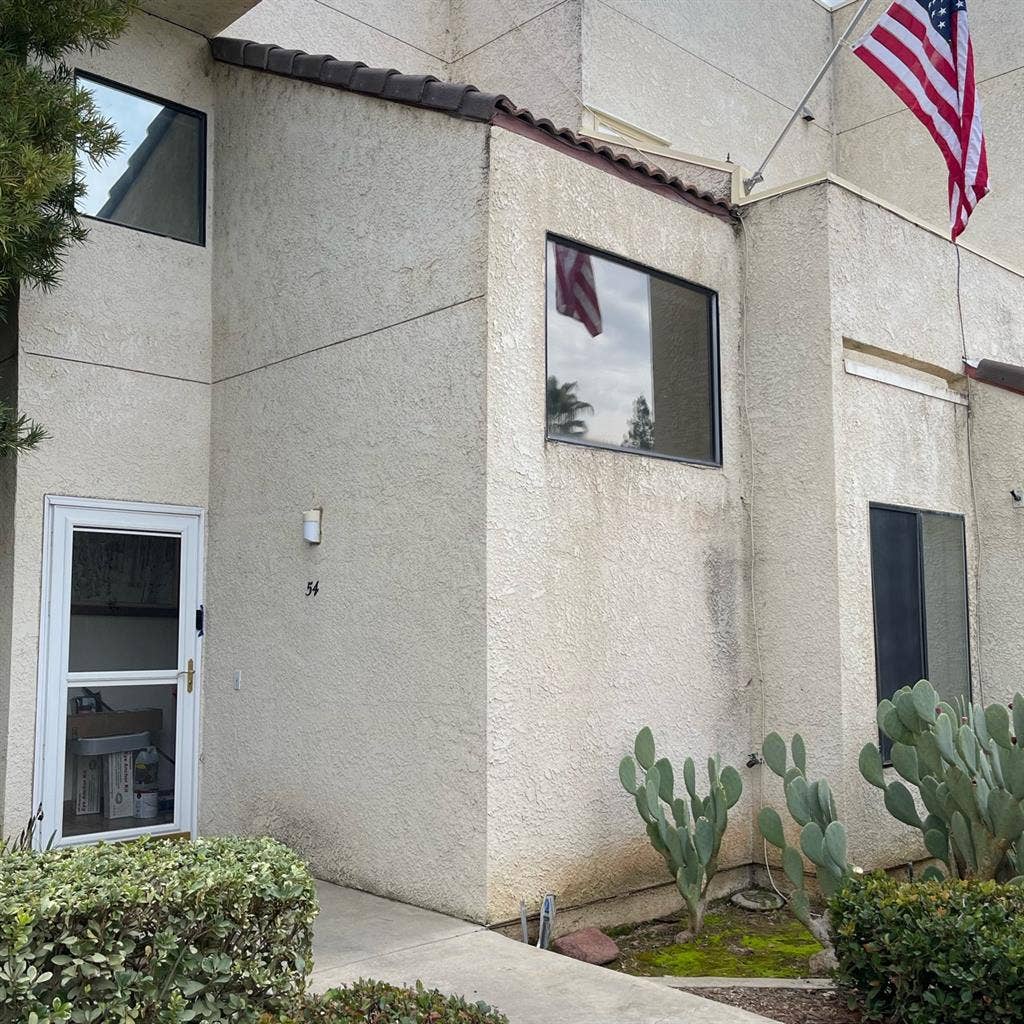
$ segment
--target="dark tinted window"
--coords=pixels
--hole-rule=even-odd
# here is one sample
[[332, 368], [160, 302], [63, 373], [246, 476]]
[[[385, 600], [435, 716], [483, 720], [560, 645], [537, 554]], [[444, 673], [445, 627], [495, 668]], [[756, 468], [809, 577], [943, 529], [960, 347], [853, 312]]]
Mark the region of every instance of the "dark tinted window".
[[547, 434], [548, 438], [716, 464], [720, 462], [718, 414], [717, 314], [716, 297], [711, 291], [553, 237], [547, 242]]
[[962, 516], [877, 506], [870, 509], [872, 574], [875, 630], [877, 687], [879, 699], [890, 697], [897, 689], [928, 677], [944, 701], [952, 703], [970, 694], [970, 670], [964, 525]]
[[69, 672], [175, 669], [178, 665], [179, 635], [180, 538], [175, 536], [83, 530], [75, 530], [72, 549], [69, 663]]
[[205, 119], [201, 113], [147, 97], [79, 73], [78, 84], [89, 92], [100, 114], [117, 127], [124, 144], [117, 155], [96, 168], [85, 155], [79, 159], [79, 172], [87, 192], [79, 201], [79, 212], [93, 217], [202, 245], [205, 232]]

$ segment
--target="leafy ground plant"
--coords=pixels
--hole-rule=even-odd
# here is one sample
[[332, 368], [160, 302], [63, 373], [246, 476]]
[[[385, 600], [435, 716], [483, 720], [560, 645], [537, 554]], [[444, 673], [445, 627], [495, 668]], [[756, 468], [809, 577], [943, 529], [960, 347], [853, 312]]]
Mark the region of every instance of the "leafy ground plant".
[[312, 924], [317, 910], [316, 893], [307, 866], [289, 849], [270, 839], [218, 837], [192, 841], [142, 840], [59, 849], [41, 853], [25, 850], [5, 853], [0, 862], [0, 1020], [38, 1024], [124, 1024], [184, 1024], [191, 1021], [250, 1023], [262, 1013], [283, 1011], [303, 992], [311, 961]]
[[398, 987], [375, 980], [359, 980], [354, 984], [330, 991], [322, 996], [307, 996], [289, 1013], [282, 1017], [265, 1017], [262, 1024], [508, 1024], [508, 1018], [483, 1002], [470, 1003], [460, 996], [446, 996], [435, 990], [428, 990], [419, 982], [414, 989]]
[[889, 1019], [899, 1024], [1018, 1024], [1024, 1017], [1024, 889], [1019, 884], [1001, 885], [990, 881], [954, 880], [903, 882], [879, 873], [849, 880], [829, 901], [839, 967], [836, 977], [872, 1021]]

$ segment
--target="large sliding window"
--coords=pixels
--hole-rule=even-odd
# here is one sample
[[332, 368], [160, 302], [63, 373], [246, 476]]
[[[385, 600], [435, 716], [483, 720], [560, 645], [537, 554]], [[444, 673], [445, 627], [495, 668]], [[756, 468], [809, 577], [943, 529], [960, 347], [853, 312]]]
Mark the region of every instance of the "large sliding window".
[[897, 690], [922, 678], [928, 678], [944, 701], [970, 697], [970, 663], [964, 521], [963, 516], [880, 505], [870, 506], [871, 553], [878, 699], [888, 698]]
[[717, 295], [711, 290], [560, 238], [549, 237], [547, 244], [547, 439], [717, 466], [721, 464]]

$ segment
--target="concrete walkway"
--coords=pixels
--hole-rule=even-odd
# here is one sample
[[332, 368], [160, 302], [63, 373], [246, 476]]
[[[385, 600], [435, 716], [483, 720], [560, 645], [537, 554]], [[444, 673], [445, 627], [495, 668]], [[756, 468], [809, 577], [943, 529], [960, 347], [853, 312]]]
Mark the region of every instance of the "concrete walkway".
[[316, 992], [366, 977], [407, 985], [421, 979], [425, 985], [491, 1004], [506, 1014], [512, 1024], [774, 1024], [766, 1018], [671, 989], [657, 983], [584, 964], [550, 952], [541, 951], [468, 922], [326, 883], [317, 883], [322, 907], [315, 929], [314, 968], [309, 985]]

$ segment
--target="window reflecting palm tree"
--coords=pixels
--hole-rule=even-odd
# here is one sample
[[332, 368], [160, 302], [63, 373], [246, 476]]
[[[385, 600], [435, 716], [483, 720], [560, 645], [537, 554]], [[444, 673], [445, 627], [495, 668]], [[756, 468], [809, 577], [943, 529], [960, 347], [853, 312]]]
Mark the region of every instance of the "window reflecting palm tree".
[[579, 398], [575, 392], [579, 382], [573, 381], [560, 384], [554, 375], [548, 377], [546, 393], [547, 433], [551, 435], [567, 435], [577, 437], [585, 435], [588, 428], [586, 421], [582, 418], [582, 414], [593, 414], [594, 407]]

